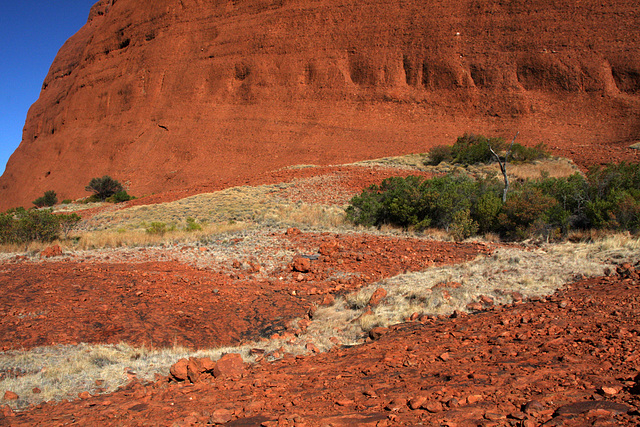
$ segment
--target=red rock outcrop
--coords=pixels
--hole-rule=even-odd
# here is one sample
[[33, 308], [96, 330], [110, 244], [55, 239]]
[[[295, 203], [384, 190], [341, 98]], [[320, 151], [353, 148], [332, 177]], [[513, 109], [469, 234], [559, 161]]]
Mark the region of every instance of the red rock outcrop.
[[328, 164], [426, 150], [429, 146], [451, 142], [466, 130], [508, 136], [519, 130], [521, 143], [545, 142], [558, 154], [569, 155], [582, 164], [638, 157], [625, 147], [640, 136], [640, 72], [639, 3], [630, 0], [563, 2], [544, 0], [509, 2], [495, 0], [429, 1], [261, 0], [225, 1], [179, 0], [100, 0], [91, 10], [87, 24], [63, 45], [43, 84], [40, 98], [29, 110], [22, 141], [0, 179], [0, 209], [27, 204], [46, 190], [55, 190], [62, 199], [86, 195], [84, 187], [92, 177], [108, 174], [127, 184], [130, 192], [139, 195], [206, 182], [237, 183], [256, 173], [300, 163]]

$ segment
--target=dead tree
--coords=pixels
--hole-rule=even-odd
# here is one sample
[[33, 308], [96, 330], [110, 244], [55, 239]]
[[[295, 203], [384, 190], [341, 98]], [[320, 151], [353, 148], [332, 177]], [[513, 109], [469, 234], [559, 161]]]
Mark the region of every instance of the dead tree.
[[507, 202], [506, 201], [507, 195], [509, 188], [509, 182], [506, 169], [506, 165], [508, 160], [508, 158], [511, 153], [513, 145], [519, 133], [519, 130], [514, 137], [510, 145], [508, 150], [505, 155], [504, 160], [502, 160], [499, 156], [493, 149], [489, 144], [489, 149], [494, 156], [497, 160], [503, 175], [504, 180], [505, 184], [503, 192], [503, 203]]

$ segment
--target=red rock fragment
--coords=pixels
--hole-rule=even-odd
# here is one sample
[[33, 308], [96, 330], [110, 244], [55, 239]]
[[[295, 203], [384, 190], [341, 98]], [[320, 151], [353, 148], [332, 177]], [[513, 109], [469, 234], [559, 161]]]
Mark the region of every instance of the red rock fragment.
[[233, 416], [233, 411], [226, 409], [215, 409], [211, 415], [209, 421], [210, 424], [223, 424], [227, 423], [232, 420]]
[[479, 301], [479, 302], [485, 306], [492, 306], [494, 303], [494, 299], [488, 296], [482, 295], [481, 294]]
[[289, 236], [293, 236], [301, 234], [301, 231], [297, 228], [293, 227], [286, 230], [285, 234]]
[[483, 400], [484, 399], [482, 395], [477, 395], [477, 394], [475, 395], [471, 395], [466, 398], [468, 404], [474, 404]]
[[428, 411], [428, 412], [435, 413], [442, 412], [443, 410], [443, 406], [440, 402], [436, 401], [428, 401], [422, 405], [422, 408]]
[[[15, 417], [15, 414], [10, 406], [5, 404], [5, 405], [0, 406], [0, 414], [5, 417]], [[1, 422], [1, 418], [0, 420]]]
[[241, 377], [245, 370], [245, 365], [243, 360], [240, 354], [234, 353], [230, 353], [223, 356], [218, 360], [215, 367], [213, 371], [215, 378], [237, 378]]
[[79, 398], [84, 400], [88, 399], [92, 397], [90, 393], [87, 391], [85, 391], [78, 394], [78, 396]]
[[306, 347], [307, 350], [313, 353], [318, 353], [320, 352], [318, 348], [312, 343], [307, 343], [305, 347]]
[[181, 359], [170, 367], [170, 373], [176, 380], [181, 381], [186, 381], [188, 378], [188, 374], [187, 370], [188, 360], [186, 359]]
[[4, 394], [3, 399], [6, 400], [18, 400], [19, 398], [19, 397], [16, 393], [7, 390]]
[[56, 244], [56, 245], [51, 246], [44, 249], [41, 253], [41, 257], [48, 258], [59, 256], [63, 254], [62, 250], [60, 246]]
[[387, 291], [383, 288], [382, 289], [381, 287], [376, 289], [369, 300], [368, 305], [371, 307], [377, 306], [387, 295]]
[[421, 409], [423, 404], [428, 401], [428, 397], [423, 395], [419, 395], [409, 400], [408, 404], [411, 409], [414, 410]]
[[32, 389], [32, 393], [35, 394], [39, 394], [41, 393], [41, 389], [40, 389], [37, 387], [36, 387]]
[[333, 241], [331, 242], [323, 243], [320, 247], [318, 252], [322, 255], [327, 256], [331, 256], [337, 249], [337, 242]]
[[481, 303], [477, 302], [473, 302], [466, 305], [466, 309], [470, 311], [481, 311], [483, 310], [483, 306]]
[[205, 371], [200, 363], [199, 359], [195, 358], [190, 358], [187, 364], [187, 376], [190, 382], [195, 383], [199, 382], [201, 378], [201, 374]]
[[522, 411], [526, 414], [535, 416], [538, 413], [545, 410], [546, 408], [542, 403], [536, 400], [532, 400], [528, 402], [527, 402], [522, 409]]
[[292, 269], [297, 272], [306, 273], [310, 271], [311, 267], [311, 263], [309, 259], [301, 257], [296, 257], [293, 261]]
[[389, 330], [388, 328], [380, 327], [373, 327], [369, 332], [369, 336], [372, 340], [376, 340], [380, 338], [382, 335], [386, 334]]

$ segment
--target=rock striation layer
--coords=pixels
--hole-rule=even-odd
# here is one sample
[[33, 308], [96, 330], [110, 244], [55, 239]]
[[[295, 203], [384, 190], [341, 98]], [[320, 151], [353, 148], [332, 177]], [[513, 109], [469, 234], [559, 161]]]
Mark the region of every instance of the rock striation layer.
[[47, 190], [55, 190], [62, 199], [87, 195], [83, 188], [92, 177], [108, 174], [127, 184], [130, 192], [140, 195], [206, 182], [237, 184], [252, 174], [303, 163], [329, 164], [425, 150], [430, 146], [451, 142], [466, 130], [509, 136], [519, 129], [523, 144], [546, 142], [557, 154], [569, 155], [583, 165], [637, 156], [625, 148], [640, 137], [640, 36], [640, 5], [633, 0], [585, 1], [413, 0], [208, 0], [100, 0], [91, 8], [87, 24], [62, 46], [43, 84], [40, 97], [28, 113], [21, 144], [11, 158], [0, 181], [0, 209], [27, 204]]

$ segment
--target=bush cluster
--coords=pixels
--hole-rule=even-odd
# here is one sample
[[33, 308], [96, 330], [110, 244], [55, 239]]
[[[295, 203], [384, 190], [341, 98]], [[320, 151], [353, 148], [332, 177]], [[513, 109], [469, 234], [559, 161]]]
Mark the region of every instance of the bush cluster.
[[85, 189], [94, 193], [89, 199], [92, 201], [106, 201], [116, 203], [127, 201], [133, 199], [124, 189], [121, 183], [107, 175], [100, 178], [93, 178]]
[[347, 209], [347, 219], [358, 225], [377, 226], [388, 224], [406, 228], [423, 229], [429, 227], [445, 229], [457, 239], [462, 239], [478, 233], [495, 232], [507, 239], [521, 239], [536, 235], [542, 235], [553, 238], [560, 237], [573, 229], [607, 229], [640, 231], [640, 165], [623, 163], [590, 169], [585, 177], [577, 173], [567, 178], [542, 178], [513, 184], [505, 204], [501, 200], [502, 183], [495, 179], [476, 180], [466, 175], [450, 175], [428, 179], [411, 176], [404, 178], [394, 177], [384, 180], [381, 184], [368, 187], [359, 195], [352, 198]]
[[[509, 148], [503, 138], [488, 138], [481, 135], [469, 134], [465, 134], [459, 137], [453, 146], [441, 145], [435, 147], [430, 150], [425, 164], [435, 166], [443, 162], [454, 163], [468, 165], [483, 163], [491, 163], [496, 161], [495, 156], [490, 152], [490, 147], [499, 155]], [[518, 143], [514, 143], [511, 147], [511, 153], [508, 160], [514, 162], [527, 162], [548, 157], [549, 155], [544, 144], [540, 143], [534, 147], [525, 147]]]
[[57, 196], [55, 191], [51, 190], [45, 192], [44, 195], [38, 198], [32, 202], [35, 206], [39, 208], [44, 207], [50, 207], [55, 205], [58, 201]]
[[42, 210], [15, 208], [0, 214], [0, 243], [4, 244], [11, 243], [24, 243], [32, 241], [50, 242], [60, 237], [61, 233], [67, 233], [80, 221], [80, 217], [76, 213], [71, 214], [59, 215], [53, 214], [51, 209]]

